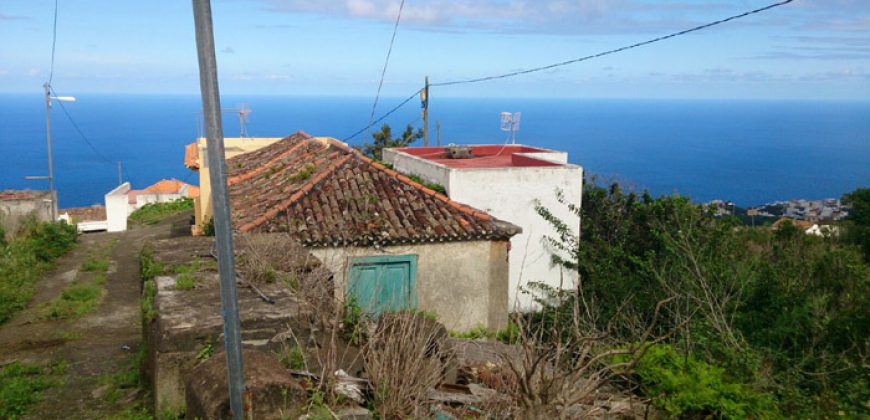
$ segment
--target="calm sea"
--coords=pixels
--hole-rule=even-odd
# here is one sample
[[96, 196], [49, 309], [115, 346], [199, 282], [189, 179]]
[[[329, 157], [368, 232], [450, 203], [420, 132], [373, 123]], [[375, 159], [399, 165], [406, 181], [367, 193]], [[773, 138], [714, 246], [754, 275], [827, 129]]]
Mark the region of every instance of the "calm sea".
[[[440, 143], [503, 143], [508, 136], [499, 130], [498, 115], [501, 111], [523, 112], [518, 142], [568, 151], [570, 161], [603, 178], [619, 180], [637, 190], [648, 189], [655, 195], [677, 193], [701, 202], [721, 197], [744, 206], [791, 198], [815, 199], [837, 197], [860, 186], [870, 186], [870, 102], [571, 100], [535, 99], [479, 99], [435, 98], [430, 105], [431, 139], [436, 141], [435, 121], [440, 122]], [[82, 131], [99, 153], [95, 153], [81, 138], [57, 104], [52, 111], [55, 172], [61, 207], [81, 206], [101, 202], [103, 194], [118, 184], [117, 161], [123, 161], [123, 178], [142, 188], [162, 178], [174, 177], [196, 183], [197, 178], [183, 166], [183, 147], [198, 135], [197, 112], [201, 103], [198, 96], [123, 96], [80, 94], [77, 102], [65, 104]], [[231, 109], [245, 102], [252, 111], [247, 128], [251, 136], [284, 136], [297, 130], [343, 139], [368, 122], [371, 98], [224, 96], [221, 105]], [[46, 174], [45, 118], [42, 97], [38, 95], [0, 95], [0, 188], [46, 188], [45, 181], [24, 181], [23, 176]], [[420, 125], [419, 102], [414, 100], [385, 121], [397, 129], [409, 123]], [[226, 136], [239, 136], [237, 116], [228, 111], [224, 117]], [[399, 99], [382, 99], [379, 111], [391, 108]], [[367, 133], [349, 141], [354, 145], [369, 138]]]

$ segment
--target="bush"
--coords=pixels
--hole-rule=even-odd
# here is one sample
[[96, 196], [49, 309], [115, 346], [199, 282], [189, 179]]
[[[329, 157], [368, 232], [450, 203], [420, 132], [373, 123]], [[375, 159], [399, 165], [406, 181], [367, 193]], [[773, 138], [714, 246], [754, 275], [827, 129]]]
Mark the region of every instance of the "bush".
[[643, 394], [652, 399], [654, 405], [668, 415], [675, 418], [765, 418], [779, 417], [772, 398], [726, 376], [724, 369], [709, 364], [690, 355], [679, 354], [673, 346], [660, 344], [650, 347], [637, 365], [636, 372]]

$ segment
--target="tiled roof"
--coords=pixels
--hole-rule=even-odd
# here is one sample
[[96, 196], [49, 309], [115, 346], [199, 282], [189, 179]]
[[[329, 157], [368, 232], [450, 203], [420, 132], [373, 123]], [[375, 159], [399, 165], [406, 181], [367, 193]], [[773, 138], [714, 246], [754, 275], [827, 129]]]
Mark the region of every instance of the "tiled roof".
[[185, 146], [184, 165], [188, 168], [192, 170], [198, 170], [199, 166], [198, 143], [194, 142]]
[[162, 179], [156, 183], [149, 186], [144, 189], [147, 191], [164, 194], [172, 194], [179, 193], [184, 186], [187, 186], [189, 190], [193, 186], [185, 183], [176, 179]]
[[234, 228], [243, 232], [287, 232], [308, 246], [384, 245], [442, 241], [460, 241], [490, 239], [506, 240], [522, 230], [517, 226], [494, 218], [486, 213], [456, 202], [389, 169], [334, 139], [311, 137], [301, 131], [267, 147], [227, 160], [229, 191]]
[[95, 206], [62, 209], [58, 211], [60, 214], [67, 213], [70, 215], [73, 223], [88, 221], [103, 221], [107, 220], [105, 207], [101, 205], [93, 205]]

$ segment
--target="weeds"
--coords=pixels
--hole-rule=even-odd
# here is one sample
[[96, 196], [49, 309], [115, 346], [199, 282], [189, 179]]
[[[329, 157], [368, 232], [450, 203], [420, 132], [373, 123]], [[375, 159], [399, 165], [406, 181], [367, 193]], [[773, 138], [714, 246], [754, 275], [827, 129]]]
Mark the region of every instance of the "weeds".
[[298, 345], [288, 346], [285, 345], [280, 352], [274, 352], [279, 361], [285, 368], [295, 370], [306, 370], [306, 365], [304, 350]]
[[103, 295], [103, 286], [105, 283], [105, 276], [101, 274], [95, 278], [87, 282], [75, 282], [66, 287], [61, 293], [59, 297], [47, 303], [43, 312], [43, 317], [47, 319], [58, 319], [75, 318], [95, 311], [98, 307]]
[[188, 273], [184, 273], [177, 276], [175, 282], [175, 289], [185, 291], [194, 289], [196, 285], [196, 279], [193, 275]]
[[26, 414], [31, 405], [41, 400], [43, 392], [55, 384], [56, 380], [53, 376], [62, 375], [66, 370], [68, 364], [64, 361], [59, 361], [47, 366], [40, 366], [15, 362], [0, 369], [0, 418], [7, 419], [16, 419]]

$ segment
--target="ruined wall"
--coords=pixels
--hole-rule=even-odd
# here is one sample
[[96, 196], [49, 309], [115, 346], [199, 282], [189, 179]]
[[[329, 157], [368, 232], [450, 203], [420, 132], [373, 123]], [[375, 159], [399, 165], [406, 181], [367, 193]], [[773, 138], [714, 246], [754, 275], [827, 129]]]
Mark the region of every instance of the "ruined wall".
[[322, 248], [309, 249], [322, 263], [334, 273], [336, 297], [342, 301], [347, 291], [347, 275], [351, 257], [399, 255], [418, 255], [416, 280], [417, 296], [417, 310], [432, 311], [438, 315], [438, 320], [451, 330], [464, 331], [480, 326], [495, 330], [503, 329], [507, 324], [508, 308], [508, 272], [509, 266], [507, 241], [468, 241], [392, 246], [376, 249], [372, 247]]
[[5, 190], [0, 192], [0, 222], [5, 231], [10, 235], [15, 232], [23, 219], [32, 215], [39, 221], [51, 221], [51, 209], [52, 203], [50, 193], [46, 191], [22, 190]]

